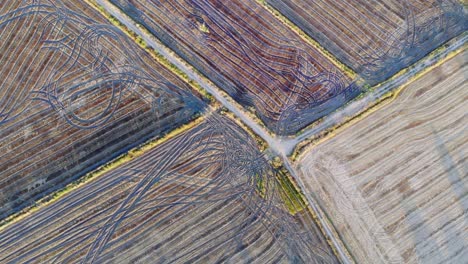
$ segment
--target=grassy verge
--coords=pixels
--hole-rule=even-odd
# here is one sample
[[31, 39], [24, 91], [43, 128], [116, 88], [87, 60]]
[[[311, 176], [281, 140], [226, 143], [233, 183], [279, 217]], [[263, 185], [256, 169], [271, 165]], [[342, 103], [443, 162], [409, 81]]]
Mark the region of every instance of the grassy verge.
[[294, 215], [305, 210], [308, 206], [307, 202], [299, 191], [294, 185], [292, 181], [290, 180], [290, 176], [288, 172], [285, 168], [281, 168], [278, 172], [277, 180], [281, 188], [280, 191], [280, 195], [285, 204], [286, 207], [291, 215]]
[[280, 158], [275, 156], [270, 162], [275, 171], [275, 177], [274, 179], [279, 189], [278, 189], [280, 197], [286, 207], [286, 208], [291, 215], [294, 215], [302, 211], [308, 207], [307, 201], [305, 197], [301, 192], [299, 187], [295, 183], [290, 173], [284, 166]]
[[[278, 193], [280, 198], [283, 203], [289, 214], [294, 215], [305, 210], [308, 206], [306, 201], [302, 195], [292, 182], [289, 177], [290, 177], [288, 172], [285, 168], [280, 165], [280, 167], [274, 169], [275, 176], [270, 179], [261, 175], [255, 175], [256, 181], [256, 190], [259, 196], [267, 200], [267, 186], [275, 186], [274, 190]], [[266, 180], [270, 181], [268, 184]]]

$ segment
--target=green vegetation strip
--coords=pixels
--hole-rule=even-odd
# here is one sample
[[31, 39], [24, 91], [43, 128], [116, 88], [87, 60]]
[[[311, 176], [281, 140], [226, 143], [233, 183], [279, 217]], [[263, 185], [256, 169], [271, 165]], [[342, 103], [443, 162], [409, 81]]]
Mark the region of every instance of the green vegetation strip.
[[300, 191], [300, 189], [295, 185], [289, 172], [283, 165], [279, 157], [276, 157], [271, 160], [272, 165], [275, 170], [275, 179], [276, 183], [279, 188], [279, 194], [281, 199], [284, 203], [288, 211], [292, 216], [308, 208], [308, 205], [304, 196]]
[[281, 190], [280, 194], [282, 199], [285, 203], [286, 208], [287, 208], [290, 214], [294, 215], [302, 211], [307, 208], [307, 204], [303, 198], [301, 194], [294, 186], [289, 178], [287, 170], [283, 166], [278, 172], [278, 177], [277, 177]]

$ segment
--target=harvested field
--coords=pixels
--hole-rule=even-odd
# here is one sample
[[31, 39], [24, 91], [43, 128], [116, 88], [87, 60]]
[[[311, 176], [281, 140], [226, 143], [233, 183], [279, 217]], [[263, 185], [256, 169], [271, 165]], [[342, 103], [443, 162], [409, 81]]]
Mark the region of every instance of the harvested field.
[[29, 205], [34, 201], [74, 180], [151, 137], [157, 136], [189, 120], [204, 108], [204, 102], [193, 94], [189, 86], [161, 65], [157, 63], [118, 29], [107, 22], [105, 18], [82, 2], [78, 1], [25, 1], [7, 0], [0, 3], [0, 83], [0, 220]]
[[130, 162], [69, 193], [56, 202], [7, 227], [0, 234], [0, 262], [59, 263], [212, 263], [225, 261], [231, 263], [337, 263], [336, 259], [305, 208], [295, 208], [301, 212], [294, 215], [288, 214], [282, 194], [284, 186], [278, 182], [277, 173], [258, 149], [255, 140], [228, 118], [215, 113], [195, 127], [165, 142]]
[[316, 40], [371, 84], [383, 81], [402, 69], [412, 64], [451, 38], [468, 29], [466, 15], [459, 0], [411, 0], [407, 1], [393, 0], [348, 0], [344, 1], [328, 0], [267, 0], [267, 2]]
[[137, 0], [133, 1], [117, 0], [110, 0], [141, 25], [145, 27], [166, 45], [245, 107], [254, 107], [256, 113], [271, 130], [279, 134], [293, 134], [310, 123], [334, 110], [355, 96], [359, 91], [336, 66], [312, 46], [308, 44], [254, 0], [235, 0], [229, 1], [207, 0], [155, 1]]
[[308, 192], [313, 193], [358, 263], [465, 263], [468, 258], [468, 241], [466, 235], [468, 231], [468, 176], [466, 164], [468, 142], [467, 131], [467, 55], [465, 51], [439, 66], [412, 83], [392, 102], [342, 131], [332, 138], [305, 152], [297, 165]]

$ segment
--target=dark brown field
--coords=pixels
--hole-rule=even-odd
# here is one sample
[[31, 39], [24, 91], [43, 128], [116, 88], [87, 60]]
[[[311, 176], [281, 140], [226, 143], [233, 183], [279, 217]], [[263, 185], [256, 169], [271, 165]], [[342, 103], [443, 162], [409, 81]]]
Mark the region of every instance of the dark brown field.
[[460, 2], [456, 0], [411, 0], [407, 1], [393, 0], [348, 0], [344, 1], [328, 0], [266, 0], [270, 4], [341, 60], [372, 84], [380, 82], [388, 78], [400, 70], [410, 65], [446, 41], [467, 29], [466, 17]]
[[317, 50], [283, 24], [255, 0], [237, 0], [229, 1], [207, 0], [157, 1], [136, 1], [110, 0], [138, 23], [144, 26], [165, 44], [244, 106], [253, 106], [257, 114], [270, 129], [280, 134], [291, 134], [341, 105], [355, 95], [349, 87], [350, 80], [342, 74], [338, 68]]
[[75, 1], [63, 1], [64, 7], [59, 9], [48, 1], [34, 4], [27, 1], [1, 1], [0, 10], [0, 71], [0, 220], [28, 205], [40, 197], [74, 180], [149, 138], [156, 136], [191, 119], [194, 113], [202, 109], [203, 102], [191, 94], [190, 87], [169, 71], [160, 65], [97, 12], [83, 3]]

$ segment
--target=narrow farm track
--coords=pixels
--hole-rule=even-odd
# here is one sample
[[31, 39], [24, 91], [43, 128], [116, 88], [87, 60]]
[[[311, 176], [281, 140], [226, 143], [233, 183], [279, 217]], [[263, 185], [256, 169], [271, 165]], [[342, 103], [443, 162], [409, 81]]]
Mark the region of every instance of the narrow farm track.
[[[253, 107], [257, 115], [273, 132], [283, 135], [293, 134], [308, 124], [332, 111], [358, 94], [357, 88], [351, 82], [336, 66], [317, 50], [284, 25], [254, 0], [218, 1], [187, 0], [175, 2], [159, 1], [127, 1], [109, 0], [131, 17], [134, 21], [147, 29], [157, 38], [238, 102], [245, 107]], [[99, 0], [100, 5], [107, 2]]]
[[384, 81], [402, 69], [412, 64], [448, 40], [468, 29], [466, 21], [466, 14], [460, 1], [454, 0], [410, 0], [406, 1], [392, 0], [349, 0], [345, 1], [323, 0], [267, 0], [266, 2], [276, 9], [332, 53], [341, 61], [350, 67], [370, 84], [374, 84]]
[[41, 197], [58, 189], [115, 157], [150, 138], [166, 132], [191, 119], [194, 114], [202, 110], [204, 103], [193, 94], [189, 86], [153, 59], [135, 44], [122, 32], [113, 26], [101, 15], [89, 6], [72, 1], [57, 2], [43, 1], [5, 1], [0, 4], [0, 48], [5, 51], [1, 53], [0, 92], [0, 220], [20, 210]]
[[358, 262], [367, 263], [370, 258], [373, 263], [461, 263], [468, 257], [467, 241], [463, 234], [468, 231], [467, 213], [468, 209], [468, 183], [466, 168], [467, 126], [466, 105], [468, 96], [466, 87], [467, 55], [465, 51], [430, 71], [404, 89], [395, 101], [347, 128], [332, 138], [309, 149], [296, 164], [307, 193], [315, 193], [318, 202], [324, 210]]
[[[309, 213], [290, 215], [282, 197], [278, 196], [282, 188], [277, 179], [277, 173], [258, 150], [256, 141], [229, 119], [214, 112], [203, 123], [165, 142], [134, 160], [71, 192], [56, 202], [9, 226], [0, 233], [0, 263], [20, 262], [43, 263], [111, 263], [117, 260], [121, 263], [142, 263], [157, 259], [162, 263], [180, 263], [191, 262], [202, 263], [218, 261], [259, 263], [286, 262], [315, 263], [338, 263]], [[263, 194], [259, 194], [258, 183], [263, 185]]]

